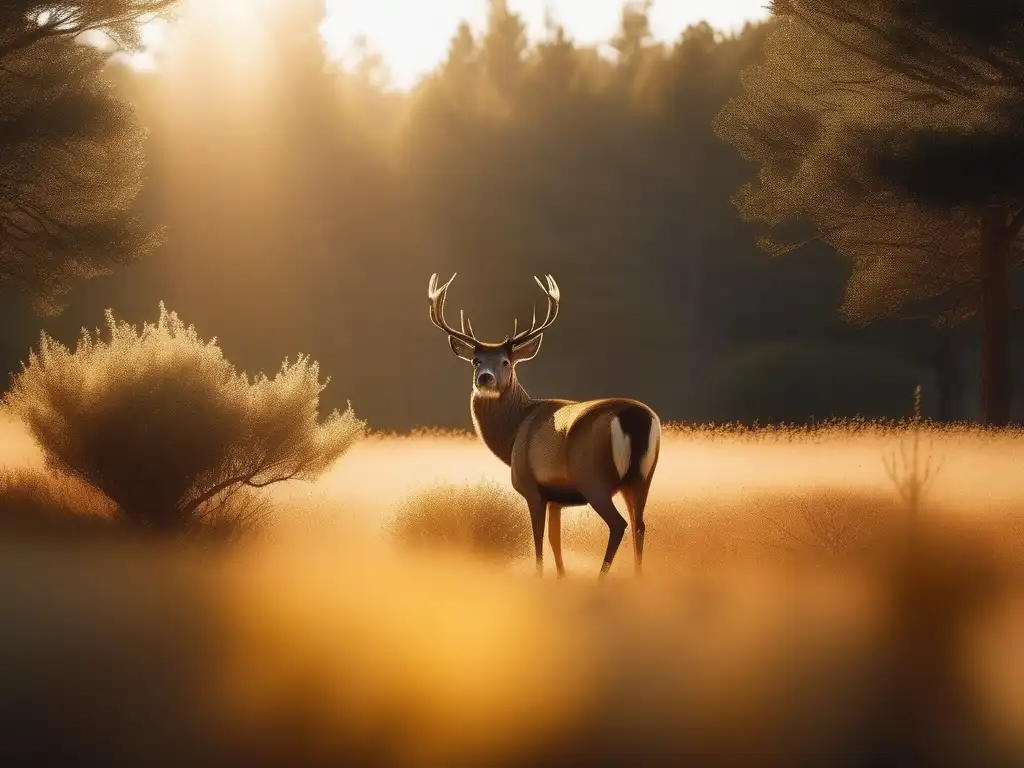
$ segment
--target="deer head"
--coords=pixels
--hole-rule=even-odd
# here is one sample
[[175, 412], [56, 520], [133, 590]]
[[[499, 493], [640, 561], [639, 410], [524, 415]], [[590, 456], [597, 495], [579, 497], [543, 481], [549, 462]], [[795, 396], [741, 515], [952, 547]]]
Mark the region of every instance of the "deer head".
[[436, 273], [431, 276], [428, 289], [431, 322], [448, 335], [449, 344], [455, 355], [473, 365], [473, 388], [476, 395], [484, 397], [500, 397], [515, 380], [515, 366], [536, 356], [540, 348], [544, 331], [554, 322], [559, 310], [560, 293], [557, 285], [550, 275], [546, 275], [546, 286], [538, 277], [534, 278], [547, 300], [546, 318], [537, 326], [535, 306], [530, 328], [520, 332], [516, 319], [513, 334], [498, 343], [489, 343], [478, 340], [475, 336], [470, 320], [460, 311], [460, 331], [448, 325], [443, 316], [443, 309], [447, 291], [457, 274], [444, 284], [439, 286]]

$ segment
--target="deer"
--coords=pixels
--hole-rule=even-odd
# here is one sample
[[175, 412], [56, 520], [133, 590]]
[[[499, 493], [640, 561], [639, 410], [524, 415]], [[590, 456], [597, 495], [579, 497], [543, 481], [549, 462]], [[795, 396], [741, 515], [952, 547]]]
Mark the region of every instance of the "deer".
[[546, 520], [558, 578], [565, 576], [561, 545], [561, 513], [563, 508], [589, 505], [609, 527], [609, 538], [598, 577], [601, 581], [609, 571], [628, 525], [613, 501], [617, 494], [623, 499], [633, 531], [635, 576], [641, 576], [645, 533], [644, 512], [660, 452], [662, 424], [654, 410], [640, 401], [616, 397], [581, 401], [531, 398], [519, 380], [516, 367], [537, 356], [545, 333], [559, 316], [560, 291], [553, 277], [546, 274], [544, 283], [533, 277], [547, 299], [546, 317], [538, 326], [535, 304], [530, 328], [520, 331], [516, 318], [512, 335], [497, 343], [482, 342], [474, 334], [471, 321], [460, 311], [460, 330], [449, 325], [444, 318], [444, 306], [448, 291], [457, 274], [440, 286], [435, 272], [428, 283], [429, 315], [432, 324], [447, 334], [450, 348], [458, 358], [474, 366], [470, 402], [474, 432], [497, 458], [510, 468], [512, 488], [526, 501], [532, 528], [537, 574], [543, 576], [543, 540]]

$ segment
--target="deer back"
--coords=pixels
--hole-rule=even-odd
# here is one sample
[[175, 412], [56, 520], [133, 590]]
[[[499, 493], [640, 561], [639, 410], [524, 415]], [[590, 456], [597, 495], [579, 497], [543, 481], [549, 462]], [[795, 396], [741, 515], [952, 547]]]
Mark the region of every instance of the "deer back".
[[[528, 477], [536, 485], [551, 489], [575, 489], [583, 474], [600, 480], [611, 487], [618, 487], [630, 463], [629, 444], [618, 415], [626, 409], [638, 408], [656, 418], [647, 406], [629, 399], [600, 399], [580, 402], [558, 401], [543, 401], [519, 427], [513, 451], [512, 465], [517, 474]], [[640, 451], [649, 449], [646, 440]]]

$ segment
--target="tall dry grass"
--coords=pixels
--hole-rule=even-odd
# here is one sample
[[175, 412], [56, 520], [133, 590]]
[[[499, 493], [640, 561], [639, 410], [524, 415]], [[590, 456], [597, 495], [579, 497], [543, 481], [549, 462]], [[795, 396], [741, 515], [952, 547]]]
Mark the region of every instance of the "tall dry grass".
[[[369, 437], [318, 483], [274, 494], [277, 515], [267, 537], [212, 558], [127, 543], [0, 539], [0, 607], [6, 622], [0, 641], [0, 711], [10, 736], [0, 740], [0, 763], [310, 766], [664, 764], [829, 766], [843, 764], [1010, 766], [1024, 762], [1024, 569], [1020, 433], [919, 427], [944, 465], [919, 500], [920, 541], [912, 559], [901, 546], [906, 505], [886, 473], [884, 460], [912, 435], [906, 425], [832, 425], [815, 430], [668, 430], [648, 513], [646, 579], [634, 581], [627, 539], [608, 582], [596, 586], [604, 528], [588, 509], [565, 514], [568, 580], [536, 579], [531, 571], [460, 555], [474, 540], [412, 558], [387, 531], [401, 509], [418, 509], [417, 524], [427, 531], [438, 501], [487, 480], [508, 491], [507, 469], [465, 436]], [[474, 507], [469, 498], [436, 524], [467, 531], [453, 511]]]

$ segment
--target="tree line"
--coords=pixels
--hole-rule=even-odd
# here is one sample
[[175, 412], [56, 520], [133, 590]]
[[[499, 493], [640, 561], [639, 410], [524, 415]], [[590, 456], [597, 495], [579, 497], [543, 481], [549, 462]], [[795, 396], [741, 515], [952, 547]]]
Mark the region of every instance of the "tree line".
[[[580, 44], [554, 19], [533, 43], [519, 15], [494, 0], [482, 35], [464, 24], [454, 30], [445, 60], [407, 95], [387, 89], [386, 63], [364, 44], [353, 68], [343, 70], [326, 58], [317, 32], [325, 11], [322, 0], [296, 0], [252, 10], [265, 33], [247, 63], [223, 54], [224, 32], [197, 13], [178, 22], [166, 59], [155, 72], [135, 71], [59, 35], [52, 40], [80, 69], [41, 49], [32, 55], [63, 95], [87, 69], [93, 124], [41, 96], [54, 129], [53, 155], [67, 165], [46, 205], [65, 221], [104, 227], [99, 248], [62, 251], [41, 224], [29, 252], [5, 227], [4, 276], [45, 310], [67, 304], [62, 314], [40, 320], [12, 289], [6, 293], [3, 360], [14, 371], [43, 326], [69, 342], [81, 326], [95, 326], [107, 306], [134, 322], [149, 320], [162, 299], [206, 335], [216, 335], [231, 359], [252, 371], [273, 369], [298, 346], [334, 375], [324, 400], [341, 407], [350, 398], [373, 427], [403, 429], [422, 424], [466, 427], [468, 378], [426, 320], [426, 280], [432, 272], [461, 272], [451, 303], [465, 308], [480, 337], [500, 339], [531, 311], [533, 274], [553, 273], [562, 287], [564, 310], [524, 378], [537, 396], [586, 397], [621, 394], [644, 399], [670, 420], [803, 421], [834, 416], [906, 415], [915, 383], [925, 384], [925, 414], [1003, 423], [1011, 417], [1014, 289], [1010, 268], [1017, 260], [1012, 141], [1013, 42], [961, 15], [918, 3], [930, 22], [916, 26], [913, 15], [860, 18], [838, 3], [775, 4], [773, 19], [727, 36], [698, 23], [667, 45], [652, 39], [649, 3], [627, 3], [609, 50]], [[4, 114], [17, 114], [39, 94], [5, 70], [0, 77]], [[117, 0], [121, 15], [91, 26], [136, 19], [156, 2]], [[0, 178], [50, 174], [51, 160], [35, 159], [36, 166], [4, 166]], [[58, 145], [86, 129], [88, 153], [67, 152]], [[909, 29], [921, 36], [907, 54], [895, 41]], [[138, 262], [95, 280], [79, 281], [122, 261]], [[43, 252], [65, 271], [41, 270]]]

